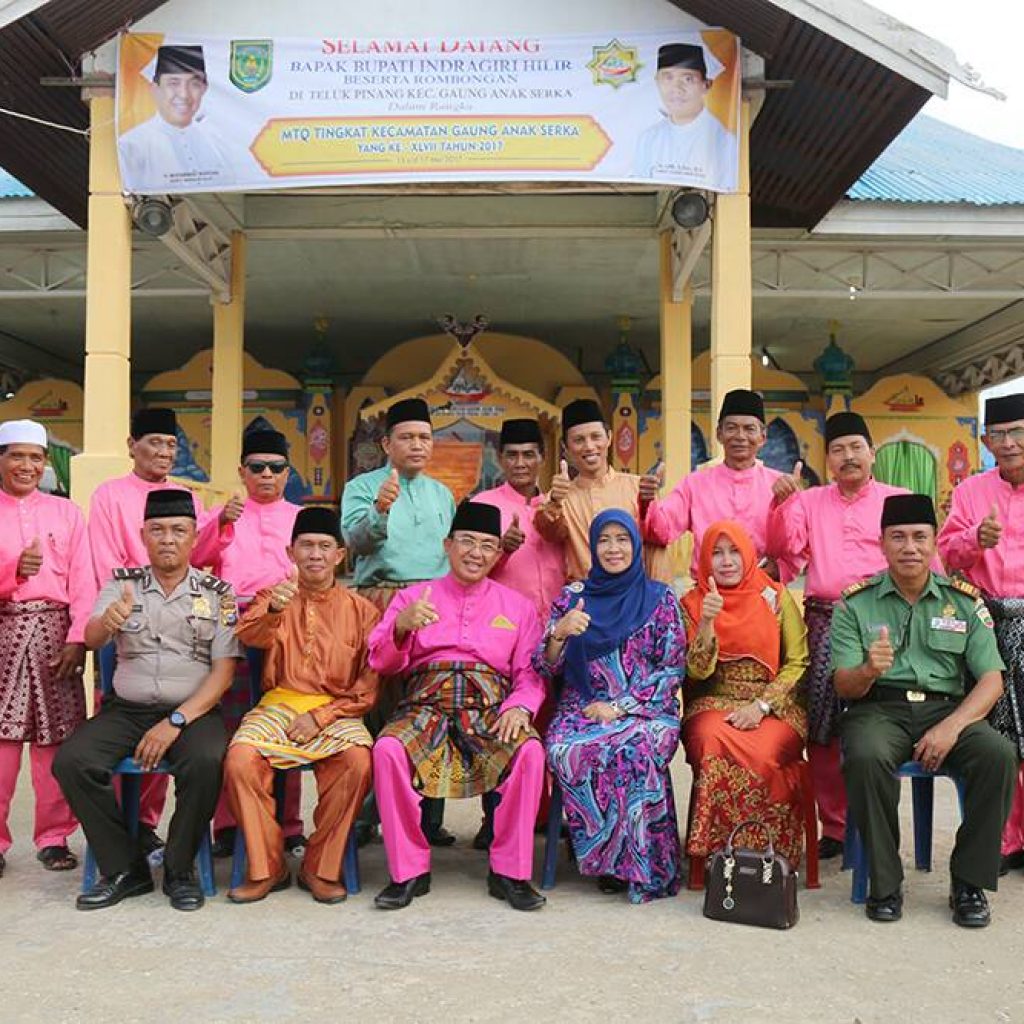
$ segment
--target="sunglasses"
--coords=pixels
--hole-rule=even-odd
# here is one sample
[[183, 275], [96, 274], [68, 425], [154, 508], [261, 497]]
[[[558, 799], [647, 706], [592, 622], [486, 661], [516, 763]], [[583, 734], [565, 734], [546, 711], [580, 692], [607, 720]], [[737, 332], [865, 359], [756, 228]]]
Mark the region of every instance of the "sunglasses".
[[257, 460], [252, 460], [244, 464], [246, 468], [255, 475], [261, 475], [265, 470], [269, 469], [274, 476], [279, 475], [287, 470], [289, 465], [287, 461], [270, 462]]

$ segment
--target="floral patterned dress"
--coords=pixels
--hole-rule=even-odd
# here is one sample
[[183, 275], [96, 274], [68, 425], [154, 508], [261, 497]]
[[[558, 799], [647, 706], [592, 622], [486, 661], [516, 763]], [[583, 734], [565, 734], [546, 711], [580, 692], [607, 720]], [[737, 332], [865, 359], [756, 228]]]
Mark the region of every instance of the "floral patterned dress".
[[[582, 875], [610, 876], [627, 881], [630, 901], [640, 903], [677, 893], [681, 881], [680, 846], [675, 807], [668, 769], [680, 737], [678, 692], [685, 669], [686, 635], [678, 602], [669, 589], [646, 623], [621, 644], [619, 649], [589, 663], [589, 680], [594, 695], [584, 700], [574, 687], [565, 686], [546, 736], [547, 760], [562, 790], [571, 839]], [[587, 719], [581, 712], [591, 700], [615, 702], [626, 714], [607, 725]], [[555, 623], [576, 603], [578, 584], [565, 588], [551, 609], [550, 624]], [[534, 668], [550, 679], [561, 671], [562, 660], [549, 665], [541, 648], [534, 657]]]

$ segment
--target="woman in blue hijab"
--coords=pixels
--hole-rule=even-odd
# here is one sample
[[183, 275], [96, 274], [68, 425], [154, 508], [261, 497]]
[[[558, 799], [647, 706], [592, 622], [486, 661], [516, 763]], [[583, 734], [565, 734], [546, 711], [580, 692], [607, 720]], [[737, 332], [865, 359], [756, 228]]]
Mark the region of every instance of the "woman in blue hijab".
[[680, 879], [680, 848], [675, 807], [667, 771], [680, 737], [678, 691], [685, 671], [686, 633], [677, 599], [669, 587], [646, 578], [638, 528], [630, 512], [609, 508], [595, 517], [588, 533], [593, 566], [586, 580], [566, 586], [552, 607], [547, 631], [533, 662], [539, 672], [550, 679], [563, 674], [564, 688], [546, 738], [548, 763], [562, 789], [573, 847], [582, 874], [597, 877], [602, 892], [628, 891], [630, 902], [639, 903], [678, 892]]

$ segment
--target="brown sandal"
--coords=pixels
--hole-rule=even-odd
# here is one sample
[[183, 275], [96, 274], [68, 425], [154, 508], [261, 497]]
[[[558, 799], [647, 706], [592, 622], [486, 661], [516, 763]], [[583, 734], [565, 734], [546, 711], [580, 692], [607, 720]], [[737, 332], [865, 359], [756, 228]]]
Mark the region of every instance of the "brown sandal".
[[37, 852], [36, 856], [47, 871], [66, 871], [73, 870], [78, 867], [78, 858], [65, 846], [55, 846], [44, 847]]

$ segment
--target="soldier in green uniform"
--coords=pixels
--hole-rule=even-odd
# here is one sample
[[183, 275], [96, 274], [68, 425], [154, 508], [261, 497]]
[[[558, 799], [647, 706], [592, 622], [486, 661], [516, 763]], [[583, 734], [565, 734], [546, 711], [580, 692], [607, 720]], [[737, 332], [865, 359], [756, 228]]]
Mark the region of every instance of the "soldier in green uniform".
[[[936, 517], [930, 497], [905, 493], [886, 498], [881, 519], [882, 547], [889, 570], [847, 588], [834, 614], [831, 631], [834, 684], [841, 699], [850, 703], [839, 721], [844, 754], [843, 771], [850, 808], [866, 846], [870, 876], [866, 915], [874, 921], [892, 922], [902, 917], [902, 868], [900, 859], [898, 808], [900, 784], [893, 771], [910, 758], [932, 771], [944, 766], [965, 785], [964, 814], [950, 862], [951, 879], [950, 902], [954, 922], [965, 927], [985, 927], [991, 919], [984, 889], [997, 889], [1001, 831], [1009, 810], [1017, 768], [1014, 747], [984, 720], [1001, 693], [1003, 663], [998, 653], [991, 616], [974, 586], [932, 573], [929, 567], [936, 550]], [[968, 694], [964, 686], [968, 676], [977, 681]]]
[[118, 568], [101, 590], [85, 632], [85, 643], [94, 650], [114, 639], [118, 652], [111, 699], [105, 700], [98, 715], [82, 724], [62, 747], [54, 763], [54, 773], [93, 850], [102, 875], [94, 889], [77, 897], [78, 910], [100, 909], [154, 889], [149, 866], [138, 843], [129, 835], [116, 801], [111, 770], [122, 758], [131, 757], [148, 770], [166, 758], [175, 777], [176, 802], [165, 851], [163, 889], [175, 910], [195, 910], [203, 905], [203, 895], [194, 877], [193, 864], [202, 834], [207, 830], [218, 799], [227, 736], [217, 705], [232, 678], [241, 649], [233, 631], [238, 617], [230, 585], [189, 565], [196, 538], [195, 511], [191, 492], [166, 488], [147, 495], [142, 535], [150, 564], [140, 568]]

